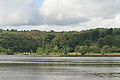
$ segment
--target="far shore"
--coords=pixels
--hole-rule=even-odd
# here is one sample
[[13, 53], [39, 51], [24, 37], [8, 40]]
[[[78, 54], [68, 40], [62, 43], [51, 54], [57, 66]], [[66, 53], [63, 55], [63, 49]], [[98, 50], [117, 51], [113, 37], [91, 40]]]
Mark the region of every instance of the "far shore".
[[[37, 53], [28, 53], [30, 54], [22, 53], [15, 53], [12, 55], [26, 55], [27, 56], [28, 55], [33, 56], [31, 55], [35, 56], [46, 57], [120, 57], [120, 53], [87, 53], [84, 55], [79, 54], [81, 53], [69, 53], [65, 55], [41, 55]], [[5, 55], [7, 54], [0, 54], [4, 56]]]

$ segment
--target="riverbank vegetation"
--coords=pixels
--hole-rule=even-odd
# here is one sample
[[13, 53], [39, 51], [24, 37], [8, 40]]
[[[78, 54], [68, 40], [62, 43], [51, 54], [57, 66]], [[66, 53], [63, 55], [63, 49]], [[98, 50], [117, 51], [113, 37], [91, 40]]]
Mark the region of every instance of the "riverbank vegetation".
[[[109, 28], [111, 29], [103, 28], [96, 28], [98, 29], [94, 29], [79, 31], [73, 31], [65, 32], [67, 31], [60, 32], [56, 32], [52, 30], [48, 32], [44, 31], [35, 30], [27, 31], [18, 31], [13, 29], [11, 30], [0, 30], [0, 53], [1, 55], [8, 54], [6, 55], [19, 54], [24, 54], [43, 55], [70, 55], [75, 53], [75, 55], [86, 55], [91, 53], [91, 55], [99, 54], [102, 55], [108, 54], [113, 55], [117, 54], [117, 56], [120, 52], [120, 28]], [[111, 54], [114, 53], [116, 54]]]

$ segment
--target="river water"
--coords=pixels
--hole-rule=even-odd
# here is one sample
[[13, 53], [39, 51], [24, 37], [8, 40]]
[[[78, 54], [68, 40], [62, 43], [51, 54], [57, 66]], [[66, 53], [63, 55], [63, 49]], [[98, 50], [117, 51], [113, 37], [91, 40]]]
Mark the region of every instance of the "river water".
[[0, 80], [120, 80], [120, 58], [118, 57], [49, 57], [31, 56], [0, 56]]

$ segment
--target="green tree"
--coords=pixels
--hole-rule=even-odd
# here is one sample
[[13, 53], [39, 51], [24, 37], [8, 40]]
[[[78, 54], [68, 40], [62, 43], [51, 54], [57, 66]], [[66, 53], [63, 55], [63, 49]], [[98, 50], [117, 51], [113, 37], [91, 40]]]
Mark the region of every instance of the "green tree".
[[76, 52], [80, 52], [83, 56], [84, 55], [90, 51], [89, 48], [89, 46], [77, 46], [76, 48]]
[[7, 50], [5, 48], [1, 47], [0, 48], [0, 52], [5, 52]]
[[53, 48], [53, 52], [57, 53], [58, 51], [59, 53], [59, 48], [60, 47], [56, 46]]
[[108, 34], [106, 35], [112, 35], [113, 29], [114, 28], [109, 28], [111, 29], [108, 29], [106, 33]]
[[67, 54], [68, 53], [72, 50], [71, 49], [69, 46], [64, 46], [63, 49], [63, 53]]
[[103, 38], [99, 38], [96, 43], [99, 47], [100, 48], [102, 48], [103, 47], [105, 43]]
[[45, 52], [44, 48], [42, 48], [38, 47], [36, 52], [40, 55], [43, 55]]
[[113, 45], [113, 41], [114, 41], [113, 37], [108, 35], [109, 36], [105, 36], [104, 39], [104, 43], [105, 45], [109, 45], [109, 46]]
[[92, 43], [92, 41], [90, 40], [85, 40], [83, 43], [84, 46], [90, 46]]
[[94, 45], [89, 47], [90, 51], [90, 52], [95, 53], [99, 53], [100, 51], [99, 47], [98, 47]]
[[13, 55], [14, 54], [11, 49], [6, 49], [5, 51], [7, 55]]
[[109, 53], [111, 48], [110, 47], [109, 45], [104, 45], [101, 50], [101, 53]]

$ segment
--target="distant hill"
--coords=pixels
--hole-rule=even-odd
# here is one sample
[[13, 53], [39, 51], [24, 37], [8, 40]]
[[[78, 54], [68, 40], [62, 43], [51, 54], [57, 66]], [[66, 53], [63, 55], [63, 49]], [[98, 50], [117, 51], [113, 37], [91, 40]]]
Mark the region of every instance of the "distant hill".
[[0, 52], [4, 52], [8, 54], [12, 53], [13, 52], [18, 52], [22, 53], [25, 52], [29, 52], [38, 54], [51, 53], [58, 53], [60, 54], [65, 53], [65, 54], [73, 52], [79, 52], [83, 54], [83, 55], [86, 53], [92, 53], [90, 52], [97, 53], [119, 53], [120, 51], [120, 28], [109, 28], [111, 29], [103, 28], [96, 28], [98, 29], [93, 29], [81, 31], [73, 31], [65, 32], [67, 31], [60, 32], [56, 32], [52, 30], [48, 32], [44, 31], [35, 30], [27, 31], [18, 31], [13, 29], [11, 30], [0, 30]]

